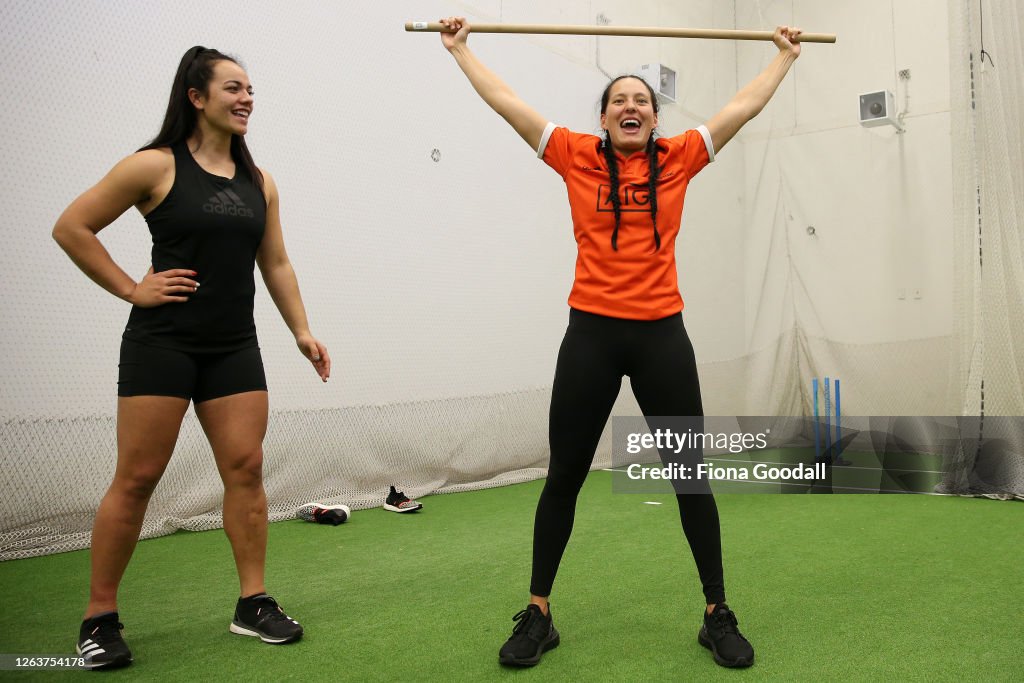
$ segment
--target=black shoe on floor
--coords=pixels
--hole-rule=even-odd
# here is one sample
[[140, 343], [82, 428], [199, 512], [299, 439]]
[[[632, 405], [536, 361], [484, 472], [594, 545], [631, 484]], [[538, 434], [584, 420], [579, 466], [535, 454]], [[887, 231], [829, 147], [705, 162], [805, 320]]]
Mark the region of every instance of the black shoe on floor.
[[283, 644], [299, 640], [303, 634], [303, 628], [298, 622], [287, 616], [273, 598], [265, 594], [238, 599], [234, 619], [229, 628], [232, 633], [260, 638], [263, 642], [273, 644]]
[[132, 655], [122, 636], [123, 625], [119, 621], [118, 612], [108, 612], [82, 621], [80, 636], [76, 648], [77, 654], [84, 659], [83, 667], [87, 669], [111, 669], [123, 667], [133, 663]]
[[510, 666], [531, 667], [537, 664], [545, 652], [558, 646], [560, 641], [559, 633], [554, 627], [549, 605], [549, 614], [545, 616], [537, 605], [531, 604], [512, 618], [517, 623], [512, 634], [499, 651], [499, 664]]
[[423, 508], [422, 504], [405, 496], [403, 492], [397, 491], [394, 486], [390, 486], [389, 493], [383, 506], [385, 510], [400, 513], [406, 513], [415, 512]]
[[725, 603], [719, 603], [710, 615], [705, 613], [704, 623], [698, 635], [698, 641], [702, 646], [711, 650], [713, 654], [715, 662], [724, 667], [737, 668], [752, 666], [754, 659], [754, 651], [750, 643], [738, 630], [738, 622], [735, 615]]

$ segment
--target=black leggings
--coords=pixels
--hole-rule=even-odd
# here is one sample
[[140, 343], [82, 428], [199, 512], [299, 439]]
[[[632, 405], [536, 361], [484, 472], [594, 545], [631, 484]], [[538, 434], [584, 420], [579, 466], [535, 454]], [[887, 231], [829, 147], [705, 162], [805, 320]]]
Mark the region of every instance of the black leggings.
[[[572, 309], [566, 333], [559, 352], [550, 407], [549, 434], [551, 456], [548, 476], [538, 504], [535, 521], [531, 594], [548, 597], [572, 530], [577, 496], [589, 471], [599, 439], [620, 389], [622, 376], [627, 374], [639, 405], [645, 416], [703, 416], [695, 357], [680, 314], [649, 322], [611, 318]], [[683, 529], [694, 557], [708, 604], [725, 602], [719, 518], [714, 498], [709, 487], [707, 494], [676, 495]]]

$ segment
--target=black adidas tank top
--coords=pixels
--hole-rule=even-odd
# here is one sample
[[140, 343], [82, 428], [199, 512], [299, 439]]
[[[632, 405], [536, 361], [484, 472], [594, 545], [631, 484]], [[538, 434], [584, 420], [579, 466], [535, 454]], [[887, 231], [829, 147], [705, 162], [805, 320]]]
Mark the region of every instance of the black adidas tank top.
[[145, 217], [153, 240], [152, 265], [155, 272], [178, 268], [195, 270], [200, 287], [183, 303], [173, 302], [150, 308], [133, 307], [123, 337], [137, 342], [192, 352], [225, 352], [258, 345], [253, 315], [255, 289], [254, 276], [255, 258], [265, 230], [266, 204], [262, 191], [241, 165], [236, 163], [235, 178], [229, 179], [209, 173], [200, 167], [183, 143], [174, 147], [175, 178], [167, 197]]

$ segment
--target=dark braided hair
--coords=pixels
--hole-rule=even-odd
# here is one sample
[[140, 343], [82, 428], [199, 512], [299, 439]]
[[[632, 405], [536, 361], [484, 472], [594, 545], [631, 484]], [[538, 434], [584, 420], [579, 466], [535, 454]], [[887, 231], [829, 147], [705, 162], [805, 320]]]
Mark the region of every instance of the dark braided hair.
[[[619, 175], [619, 169], [607, 130], [601, 147], [608, 165], [611, 189], [610, 198], [614, 210], [615, 225], [611, 241], [613, 250], [617, 251], [617, 241], [621, 220], [621, 205]], [[662, 169], [657, 158], [657, 150], [653, 131], [646, 144], [646, 150], [649, 166], [648, 195], [656, 251], [660, 249], [661, 239], [657, 226], [657, 185]], [[654, 112], [658, 114], [659, 104], [652, 88], [645, 80], [636, 76], [624, 75], [613, 79], [604, 90], [601, 100], [601, 114], [605, 113], [610, 97], [612, 86], [619, 81], [628, 78], [634, 78], [641, 81], [649, 91]]]
[[[225, 60], [238, 64], [238, 60], [215, 49], [196, 46], [185, 52], [175, 75], [163, 124], [155, 138], [137, 151], [173, 146], [183, 143], [192, 135], [198, 124], [197, 111], [189, 99], [188, 92], [193, 88], [207, 95], [216, 63]], [[244, 169], [262, 192], [263, 188], [263, 177], [255, 163], [242, 136], [233, 133], [230, 145], [232, 159]]]

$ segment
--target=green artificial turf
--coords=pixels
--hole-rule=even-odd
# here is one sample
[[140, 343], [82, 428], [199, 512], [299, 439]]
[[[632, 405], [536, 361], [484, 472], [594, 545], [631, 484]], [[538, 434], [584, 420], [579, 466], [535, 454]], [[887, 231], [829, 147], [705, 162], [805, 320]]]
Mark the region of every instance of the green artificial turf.
[[[122, 585], [119, 609], [136, 662], [128, 669], [102, 675], [131, 680], [478, 681], [763, 679], [782, 680], [1018, 680], [1024, 667], [1020, 569], [1024, 562], [1024, 504], [917, 495], [719, 495], [727, 590], [743, 631], [758, 650], [755, 667], [741, 671], [721, 670], [695, 641], [704, 600], [682, 531], [671, 495], [612, 493], [611, 473], [593, 472], [580, 497], [575, 531], [562, 564], [551, 601], [562, 644], [532, 670], [504, 670], [497, 663], [497, 650], [511, 631], [513, 614], [525, 605], [530, 572], [533, 511], [543, 482], [427, 498], [422, 513], [398, 515], [380, 509], [355, 511], [349, 523], [334, 528], [295, 520], [270, 525], [268, 589], [307, 630], [302, 642], [275, 647], [227, 632], [238, 590], [229, 547], [222, 532], [181, 533], [140, 543]], [[1, 563], [0, 653], [71, 653], [88, 590], [87, 551]], [[0, 673], [0, 677], [54, 680], [83, 672]]]

